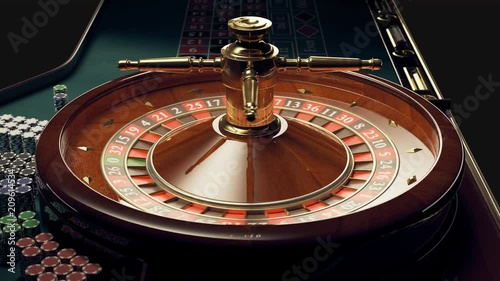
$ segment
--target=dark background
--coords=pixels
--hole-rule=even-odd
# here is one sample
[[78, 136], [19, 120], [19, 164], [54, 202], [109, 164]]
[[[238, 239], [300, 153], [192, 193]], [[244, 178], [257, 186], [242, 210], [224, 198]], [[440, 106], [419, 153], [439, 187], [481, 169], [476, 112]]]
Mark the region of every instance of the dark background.
[[[453, 106], [462, 106], [462, 110], [452, 110], [461, 131], [476, 160], [497, 200], [500, 201], [500, 185], [496, 161], [499, 155], [496, 136], [499, 125], [500, 84], [499, 57], [500, 44], [498, 39], [500, 22], [497, 10], [493, 7], [494, 1], [479, 0], [473, 1], [456, 2], [421, 0], [401, 1], [401, 11], [411, 33], [442, 94], [452, 100]], [[483, 86], [482, 79], [493, 81], [489, 88]], [[478, 92], [478, 87], [482, 87]]]
[[[496, 136], [500, 126], [498, 115], [499, 111], [500, 77], [498, 53], [500, 49], [498, 25], [500, 26], [498, 13], [493, 1], [479, 0], [471, 2], [451, 2], [424, 0], [401, 0], [398, 4], [411, 33], [443, 96], [451, 99], [454, 107], [460, 106], [462, 110], [452, 110], [467, 143], [496, 197], [500, 199], [500, 183], [495, 171], [498, 152]], [[19, 44], [19, 52], [15, 55], [6, 34], [13, 31], [20, 33], [22, 16], [31, 15], [41, 8], [36, 1], [11, 1], [8, 9], [3, 9], [0, 13], [0, 62], [3, 66], [0, 77], [0, 89], [4, 88], [14, 78], [30, 77], [44, 69], [51, 69], [70, 56], [91, 15], [99, 1], [95, 0], [81, 1], [72, 0], [71, 5], [61, 4], [71, 0], [43, 0], [44, 3], [58, 3], [60, 7], [66, 9], [64, 13], [49, 19], [28, 44]], [[483, 87], [482, 79], [493, 81], [489, 87]], [[130, 15], [124, 15], [124, 20], [133, 20], [133, 10]]]

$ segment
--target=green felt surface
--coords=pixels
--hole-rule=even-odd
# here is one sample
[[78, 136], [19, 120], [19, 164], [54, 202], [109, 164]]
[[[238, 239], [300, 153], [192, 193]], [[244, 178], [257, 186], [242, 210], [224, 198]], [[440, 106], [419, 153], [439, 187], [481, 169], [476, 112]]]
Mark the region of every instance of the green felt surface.
[[[155, 57], [176, 56], [182, 34], [184, 18], [188, 1], [182, 1], [146, 1], [139, 3], [135, 1], [109, 1], [103, 5], [89, 33], [85, 39], [85, 43], [79, 51], [78, 61], [69, 74], [60, 79], [51, 81], [43, 81], [47, 86], [31, 90], [15, 100], [0, 106], [0, 113], [6, 113], [47, 120], [53, 116], [54, 112], [53, 98], [53, 85], [64, 84], [68, 89], [68, 99], [70, 100], [101, 84], [129, 73], [120, 72], [117, 68], [117, 61], [121, 59], [135, 59]], [[376, 72], [371, 73], [389, 80], [397, 82], [396, 76], [381, 40], [374, 33], [374, 27], [371, 23], [371, 16], [364, 1], [342, 1], [337, 5], [329, 1], [317, 0], [318, 13], [327, 53], [328, 56], [349, 56], [367, 59], [374, 57], [382, 59], [385, 63], [383, 69]], [[127, 17], [130, 11], [134, 11], [134, 18]]]

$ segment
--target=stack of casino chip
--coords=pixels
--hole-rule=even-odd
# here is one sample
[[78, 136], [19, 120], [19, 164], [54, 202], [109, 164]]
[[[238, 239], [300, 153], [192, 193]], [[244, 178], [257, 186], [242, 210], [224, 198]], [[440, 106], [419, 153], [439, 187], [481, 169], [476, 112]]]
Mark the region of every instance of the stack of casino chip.
[[9, 143], [10, 151], [14, 152], [14, 153], [18, 154], [24, 151], [23, 148], [23, 144], [22, 133], [21, 131], [16, 129], [13, 129], [8, 132]]
[[31, 237], [20, 237], [16, 242], [16, 248], [18, 255], [22, 253], [22, 249], [23, 250], [28, 247], [34, 246], [36, 245], [36, 241]]
[[23, 132], [22, 136], [23, 142], [23, 151], [26, 152], [33, 154], [35, 153], [37, 141], [37, 136], [40, 135], [32, 131], [25, 131], [27, 132]]
[[24, 152], [17, 154], [13, 152], [5, 152], [0, 154], [0, 216], [5, 216], [8, 212], [8, 206], [15, 208], [15, 213], [18, 214], [23, 211], [35, 209], [36, 183], [36, 170], [34, 167], [34, 158], [30, 153]]
[[44, 257], [49, 256], [56, 256], [58, 251], [59, 251], [59, 242], [52, 240], [44, 242], [40, 246], [41, 251], [42, 249], [43, 255]]
[[99, 263], [91, 262], [87, 256], [78, 254], [76, 250], [70, 247], [61, 247], [50, 232], [41, 232], [33, 238], [23, 238], [18, 241], [19, 247], [23, 247], [24, 255], [23, 253], [20, 268], [24, 271], [24, 280], [51, 280], [82, 281], [102, 280], [102, 273], [103, 269]]
[[0, 218], [9, 214], [9, 202], [13, 199], [10, 199], [11, 196], [13, 191], [9, 186], [8, 181], [9, 180], [5, 179], [0, 183]]
[[[61, 248], [59, 243], [54, 240], [54, 236], [49, 232], [42, 232], [33, 237], [25, 236], [16, 240], [16, 257], [18, 257], [17, 263], [23, 280], [28, 281], [38, 281], [53, 280], [58, 281], [62, 280], [71, 281], [91, 281], [102, 280], [102, 276], [103, 269], [99, 263], [91, 262], [87, 256], [78, 254], [75, 249], [68, 247]], [[23, 218], [27, 220], [33, 219], [33, 213], [27, 212], [22, 214]], [[0, 232], [0, 238], [2, 245], [6, 245], [5, 232]], [[2, 219], [3, 222], [14, 222], [16, 218], [10, 217]], [[7, 252], [1, 252], [1, 258], [7, 257]]]
[[[30, 237], [21, 237], [16, 242], [16, 258], [21, 257], [19, 263], [19, 268], [22, 272], [29, 266], [33, 263], [32, 258], [39, 258], [40, 250], [35, 244], [35, 240]], [[36, 263], [37, 260], [33, 261]]]
[[10, 151], [9, 134], [8, 136], [9, 131], [10, 130], [2, 126], [0, 126], [0, 152], [5, 152]]
[[53, 88], [53, 95], [55, 112], [59, 111], [61, 108], [65, 106], [68, 100], [67, 86], [63, 85], [55, 85]]
[[5, 264], [6, 260], [5, 258], [12, 246], [11, 244], [14, 240], [16, 243], [16, 257], [22, 256], [22, 251], [25, 248], [38, 245], [33, 236], [40, 234], [40, 222], [36, 217], [35, 211], [25, 211], [16, 216], [10, 213], [1, 217], [0, 218], [0, 234], [1, 232], [0, 241], [0, 265]]
[[14, 190], [15, 190], [16, 201], [15, 208], [16, 214], [18, 214], [22, 212], [31, 210], [35, 210], [35, 200], [33, 188], [29, 185], [16, 185]]
[[0, 265], [3, 265], [7, 263], [7, 256], [8, 234], [3, 232], [3, 231], [0, 227]]
[[22, 226], [24, 235], [31, 237], [33, 237], [39, 233], [41, 232], [41, 225], [39, 220], [37, 219], [30, 219], [23, 221], [21, 225]]
[[9, 237], [8, 238], [15, 241], [20, 238], [24, 237], [24, 235], [22, 227], [19, 223], [16, 216], [7, 215], [0, 218], [0, 223], [2, 230], [3, 233], [8, 235]]
[[18, 221], [22, 228], [24, 236], [29, 237], [37, 237], [35, 236], [41, 233], [41, 224], [40, 220], [36, 217], [36, 213], [35, 212], [30, 210], [26, 210], [19, 213], [18, 217]]
[[27, 152], [33, 155], [35, 154], [36, 144], [40, 134], [43, 130], [48, 122], [47, 120], [39, 120], [36, 118], [28, 118], [24, 116], [14, 116], [11, 114], [0, 115], [0, 153], [5, 152], [13, 152], [17, 154], [24, 152]]
[[[13, 185], [7, 182], [10, 180], [5, 179], [0, 182], [0, 216], [13, 215], [18, 215], [26, 211], [32, 211], [36, 209], [35, 202], [33, 187], [29, 185]], [[25, 180], [26, 182], [29, 180]]]
[[19, 268], [21, 273], [24, 273], [27, 268], [31, 265], [36, 264], [40, 264], [41, 261], [43, 257], [42, 254], [40, 247], [39, 247], [35, 245], [24, 248], [23, 250], [22, 250], [19, 262]]

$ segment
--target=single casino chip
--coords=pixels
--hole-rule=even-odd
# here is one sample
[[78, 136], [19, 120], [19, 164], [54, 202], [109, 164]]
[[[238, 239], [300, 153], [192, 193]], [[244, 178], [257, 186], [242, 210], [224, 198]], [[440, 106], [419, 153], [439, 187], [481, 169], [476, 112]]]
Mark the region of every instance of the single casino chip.
[[36, 162], [34, 159], [29, 162], [25, 164], [26, 168], [30, 168], [31, 169], [36, 170]]
[[6, 152], [2, 153], [1, 157], [2, 159], [6, 159], [12, 161], [16, 159], [14, 158], [18, 155], [17, 154], [11, 151]]
[[59, 93], [67, 93], [67, 86], [63, 84], [60, 84], [53, 86], [53, 94], [55, 95]]
[[29, 237], [21, 237], [23, 238], [19, 238], [16, 242], [16, 247], [17, 245], [18, 249], [22, 250], [28, 247], [32, 246], [36, 246], [36, 242], [33, 238]]
[[[34, 179], [36, 174], [36, 170], [35, 167], [29, 167], [28, 164], [32, 165], [31, 164], [31, 162], [30, 162], [25, 165], [25, 168], [21, 169], [19, 172], [19, 176], [25, 178]], [[32, 184], [29, 186], [33, 187]]]
[[[0, 180], [0, 186], [5, 187], [12, 187], [13, 189], [13, 184], [15, 184], [15, 181], [11, 179], [7, 178], [3, 178], [5, 179]], [[11, 169], [8, 167], [7, 167], [7, 168]]]
[[54, 268], [61, 264], [61, 259], [56, 256], [47, 256], [42, 259], [41, 264], [45, 267], [47, 272], [52, 272]]
[[12, 122], [15, 122], [19, 124], [24, 124], [27, 118], [24, 116], [16, 116], [12, 118]]
[[25, 120], [25, 124], [29, 125], [31, 127], [37, 125], [39, 121], [37, 118], [28, 118]]
[[88, 262], [89, 264], [89, 259], [87, 256], [81, 255], [77, 255], [72, 258], [71, 259], [69, 263], [72, 265], [75, 271], [81, 271], [84, 265], [85, 266]]
[[58, 281], [58, 275], [53, 272], [44, 272], [37, 277], [36, 281]]
[[87, 275], [80, 271], [73, 271], [67, 275], [65, 280], [68, 281], [83, 281], [87, 280]]
[[87, 263], [87, 264], [83, 266], [82, 271], [87, 277], [87, 280], [90, 281], [94, 280], [98, 280], [103, 269], [99, 263]]
[[43, 131], [44, 127], [45, 126], [42, 126], [38, 124], [38, 125], [32, 127], [30, 131], [34, 133], [36, 134], [34, 135], [38, 135]]
[[15, 130], [18, 125], [18, 123], [16, 122], [11, 121], [9, 122], [4, 123], [3, 127], [9, 130], [9, 131], [14, 130]]
[[56, 241], [50, 240], [52, 241], [47, 241], [40, 245], [40, 249], [42, 250], [44, 256], [56, 256], [57, 252], [59, 248], [59, 243]]
[[31, 161], [31, 160], [33, 156], [32, 154], [27, 152], [25, 152], [18, 154], [16, 157], [16, 159], [19, 159], [25, 162]]
[[10, 121], [15, 117], [11, 114], [4, 114], [0, 115], [0, 120], [6, 121], [6, 122]]
[[24, 160], [16, 158], [17, 159], [12, 160], [11, 164], [10, 162], [10, 167], [15, 168], [24, 168], [25, 162]]
[[22, 257], [26, 259], [27, 260], [39, 262], [41, 261], [41, 257], [42, 251], [38, 246], [29, 246], [25, 248], [24, 248], [21, 253], [22, 253]]
[[[33, 187], [34, 181], [32, 177], [30, 177], [24, 176], [16, 180], [16, 184], [19, 185], [25, 185]], [[29, 168], [24, 168], [26, 169], [21, 170], [21, 172], [27, 169]]]
[[39, 264], [32, 264], [28, 266], [27, 266], [25, 270], [24, 271], [24, 279], [27, 281], [36, 281], [38, 277], [39, 276], [43, 273], [45, 272], [45, 268], [43, 265]]
[[9, 167], [11, 162], [9, 159], [4, 159], [0, 158], [0, 166], [5, 167]]
[[57, 253], [57, 257], [59, 257], [60, 258], [62, 262], [69, 263], [72, 258], [77, 254], [76, 250], [72, 248], [66, 248], [59, 250]]
[[27, 210], [19, 213], [18, 218], [19, 219], [24, 222], [25, 221], [32, 220], [30, 219], [35, 219], [36, 215], [36, 212], [32, 210]]
[[30, 126], [28, 124], [22, 123], [24, 124], [19, 124], [17, 127], [17, 129], [21, 131], [22, 132], [26, 132], [30, 130]]
[[64, 280], [65, 280], [68, 274], [71, 274], [69, 273], [73, 272], [73, 268], [70, 264], [64, 263], [62, 263], [53, 268], [53, 273], [55, 273], [61, 281], [61, 279]]
[[15, 223], [17, 223], [17, 217], [16, 217], [12, 215], [6, 215], [0, 218], [0, 223], [2, 227]]
[[39, 126], [43, 128], [45, 128], [46, 125], [47, 127], [48, 121], [49, 120], [39, 120], [37, 127], [38, 126]]
[[23, 230], [21, 225], [16, 222], [12, 222], [7, 224], [2, 227], [2, 231], [5, 233], [9, 233], [10, 236], [13, 237], [15, 236], [16, 239], [23, 237]]
[[39, 246], [48, 241], [52, 241], [52, 240], [54, 237], [52, 233], [48, 232], [43, 232], [39, 234], [38, 233], [35, 237], [35, 240]]

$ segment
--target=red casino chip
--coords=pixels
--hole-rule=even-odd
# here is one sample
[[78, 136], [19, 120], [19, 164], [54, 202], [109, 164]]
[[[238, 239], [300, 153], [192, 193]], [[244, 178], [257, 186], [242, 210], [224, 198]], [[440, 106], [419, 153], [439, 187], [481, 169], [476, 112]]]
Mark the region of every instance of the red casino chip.
[[59, 257], [60, 258], [62, 262], [68, 263], [77, 253], [75, 249], [71, 248], [66, 248], [59, 250], [57, 253], [57, 257]]
[[67, 275], [65, 280], [68, 281], [82, 281], [87, 280], [87, 277], [83, 272], [79, 271], [74, 271]]
[[45, 268], [43, 265], [39, 264], [31, 264], [26, 268], [24, 272], [25, 280], [28, 281], [36, 281], [38, 276], [45, 272]]
[[42, 253], [41, 249], [37, 246], [29, 246], [22, 250], [21, 255], [22, 253], [22, 256], [27, 262], [32, 263], [36, 263], [41, 261], [41, 253]]
[[36, 281], [58, 281], [58, 277], [55, 273], [51, 272], [44, 272], [37, 277]]
[[74, 270], [82, 270], [83, 266], [85, 266], [88, 262], [89, 264], [89, 259], [87, 256], [81, 255], [77, 255], [72, 258], [71, 257], [70, 264], [73, 266]]
[[34, 246], [36, 242], [33, 238], [29, 237], [25, 237], [18, 239], [16, 242], [16, 246], [20, 249], [22, 250], [23, 249], [30, 246]]
[[96, 263], [88, 263], [82, 267], [82, 272], [86, 274], [89, 280], [90, 280], [97, 276], [102, 272], [102, 268], [100, 264]]
[[59, 243], [55, 241], [51, 240], [43, 243], [40, 247], [44, 254], [44, 256], [55, 256], [57, 253], [59, 247]]
[[64, 280], [72, 271], [73, 273], [73, 268], [70, 264], [64, 263], [62, 263], [53, 268], [53, 273], [55, 273], [56, 274], [58, 278]]
[[44, 258], [43, 258], [41, 262], [41, 264], [45, 267], [47, 272], [52, 272], [55, 267], [61, 264], [61, 260], [59, 257], [55, 256], [48, 256]]
[[47, 232], [43, 232], [36, 235], [35, 238], [36, 244], [37, 242], [39, 246], [43, 244], [44, 242], [51, 241], [54, 237], [52, 233]]

